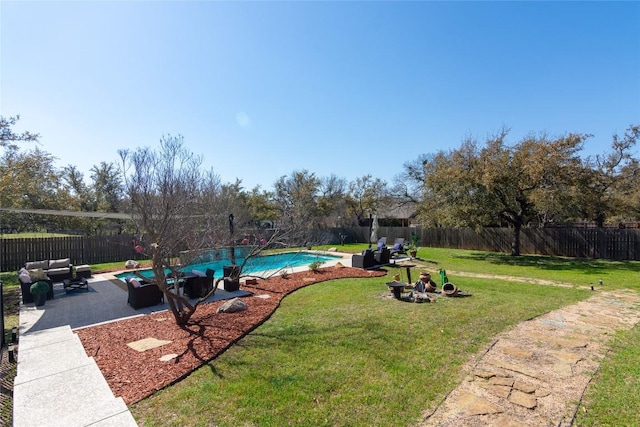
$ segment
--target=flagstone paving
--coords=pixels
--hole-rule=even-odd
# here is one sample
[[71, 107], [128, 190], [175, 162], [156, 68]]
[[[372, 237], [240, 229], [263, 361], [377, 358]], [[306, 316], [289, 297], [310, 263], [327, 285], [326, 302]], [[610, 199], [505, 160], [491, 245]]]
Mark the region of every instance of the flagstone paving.
[[604, 359], [607, 349], [607, 343], [616, 331], [630, 329], [640, 321], [640, 294], [627, 290], [613, 291], [599, 291], [587, 300], [559, 309], [518, 325], [513, 329], [498, 337], [491, 344], [468, 369], [468, 376], [446, 398], [435, 410], [427, 414], [420, 426], [498, 426], [502, 427], [547, 426], [571, 426], [586, 386]]

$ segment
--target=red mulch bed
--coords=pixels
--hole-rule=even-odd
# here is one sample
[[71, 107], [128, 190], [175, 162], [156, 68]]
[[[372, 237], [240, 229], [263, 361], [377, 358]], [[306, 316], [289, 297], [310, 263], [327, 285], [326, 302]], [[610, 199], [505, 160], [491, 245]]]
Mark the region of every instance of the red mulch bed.
[[[226, 301], [202, 304], [185, 327], [177, 326], [172, 314], [168, 311], [91, 327], [76, 331], [88, 355], [94, 358], [115, 395], [122, 397], [127, 404], [134, 403], [179, 380], [200, 366], [216, 357], [249, 332], [268, 319], [278, 306], [284, 296], [304, 286], [337, 278], [378, 277], [386, 275], [386, 271], [370, 271], [354, 268], [343, 268], [332, 267], [321, 269], [315, 273], [311, 271], [291, 274], [286, 280], [278, 276], [267, 279], [259, 279], [257, 284], [241, 288], [257, 295], [270, 295], [268, 299], [249, 297], [244, 298], [249, 310], [235, 313], [216, 313], [217, 308]], [[140, 352], [128, 347], [128, 343], [150, 337], [172, 342], [156, 348]], [[174, 359], [164, 362], [159, 359], [167, 354], [177, 354]]]

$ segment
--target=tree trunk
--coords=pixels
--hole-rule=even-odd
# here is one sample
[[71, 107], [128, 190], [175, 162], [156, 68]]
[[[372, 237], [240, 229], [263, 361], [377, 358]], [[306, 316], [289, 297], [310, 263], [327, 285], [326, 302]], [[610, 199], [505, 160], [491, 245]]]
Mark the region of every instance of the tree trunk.
[[521, 226], [522, 226], [521, 222], [516, 222], [512, 225], [514, 225], [511, 248], [511, 255], [514, 256], [519, 256], [520, 254], [520, 238]]
[[163, 293], [172, 313], [174, 316], [177, 325], [182, 326], [186, 325], [190, 320], [192, 316], [196, 311], [198, 306], [213, 294], [214, 294], [218, 287], [220, 282], [224, 280], [224, 278], [219, 278], [215, 280], [212, 290], [197, 300], [193, 305], [183, 296], [177, 295], [166, 287], [160, 287]]
[[187, 324], [197, 307], [197, 305], [193, 306], [183, 297], [178, 295], [167, 289], [163, 291], [166, 300], [175, 319], [177, 324], [181, 326]]

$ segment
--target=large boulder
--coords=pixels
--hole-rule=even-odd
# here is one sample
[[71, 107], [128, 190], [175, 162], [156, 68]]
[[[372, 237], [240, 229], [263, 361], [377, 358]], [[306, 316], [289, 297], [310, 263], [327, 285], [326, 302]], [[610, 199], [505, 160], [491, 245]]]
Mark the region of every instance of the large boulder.
[[232, 313], [247, 310], [248, 306], [244, 301], [237, 297], [230, 300], [221, 305], [217, 310], [218, 313]]
[[138, 268], [140, 265], [140, 263], [134, 260], [127, 260], [125, 263], [125, 268], [128, 269]]

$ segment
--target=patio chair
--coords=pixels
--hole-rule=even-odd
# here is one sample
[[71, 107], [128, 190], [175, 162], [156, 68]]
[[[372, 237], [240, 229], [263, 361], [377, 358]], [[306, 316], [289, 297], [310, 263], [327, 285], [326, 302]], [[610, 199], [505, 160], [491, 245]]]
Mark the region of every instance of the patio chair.
[[378, 240], [377, 244], [377, 248], [378, 250], [383, 248], [387, 246], [386, 245], [387, 237], [382, 237]]
[[212, 289], [214, 280], [214, 275], [215, 271], [208, 268], [204, 274], [204, 275], [197, 274], [196, 277], [189, 278], [186, 282], [184, 286], [184, 290], [185, 294], [191, 298], [203, 297]]
[[376, 262], [376, 264], [380, 265], [384, 265], [389, 264], [390, 260], [390, 249], [386, 247], [382, 247], [374, 252], [374, 258]]
[[[132, 308], [137, 309], [147, 307], [164, 303], [164, 295], [160, 289], [154, 284], [149, 284], [135, 278], [131, 277], [126, 279], [128, 294], [128, 303]], [[135, 281], [139, 283], [137, 287]]]
[[390, 256], [394, 256], [400, 254], [406, 254], [406, 249], [405, 251], [404, 245], [405, 239], [403, 238], [396, 238], [393, 247], [391, 247], [390, 252]]
[[376, 265], [374, 250], [368, 249], [361, 254], [356, 254], [352, 256], [352, 267], [360, 268], [365, 269], [373, 267]]

